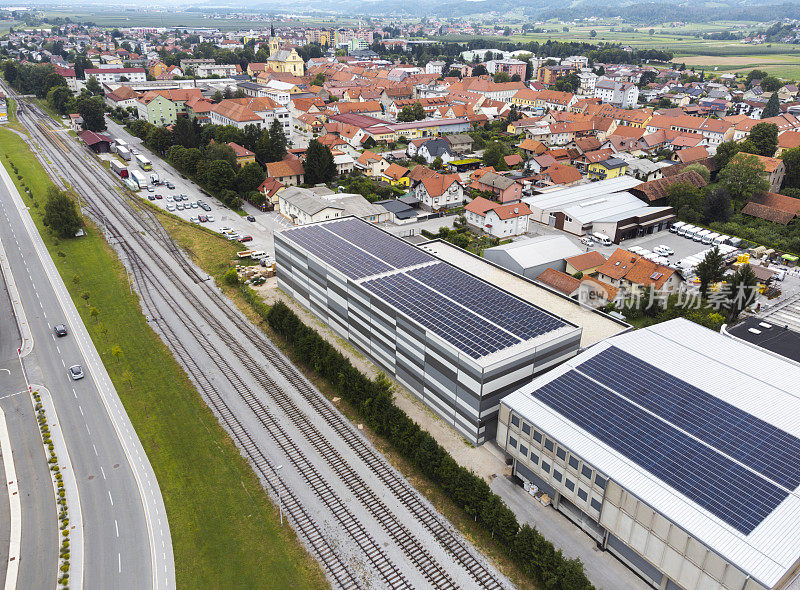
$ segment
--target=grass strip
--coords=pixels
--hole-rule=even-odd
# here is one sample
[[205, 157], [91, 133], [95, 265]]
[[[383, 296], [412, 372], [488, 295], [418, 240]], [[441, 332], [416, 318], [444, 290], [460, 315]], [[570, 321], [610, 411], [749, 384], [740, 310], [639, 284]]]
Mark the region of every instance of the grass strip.
[[[46, 190], [52, 183], [28, 147], [13, 133], [0, 128], [0, 156], [24, 198], [109, 373], [155, 471], [167, 511], [173, 545], [178, 588], [240, 588], [307, 589], [328, 587], [317, 562], [305, 551], [288, 525], [280, 527], [277, 511], [252, 470], [218, 422], [167, 347], [147, 323], [139, 307], [138, 297], [129, 291], [125, 269], [98, 229], [88, 223], [86, 238], [58, 241], [41, 223]], [[234, 257], [235, 245], [226, 251], [220, 247], [216, 255], [229, 262]], [[15, 163], [22, 180], [10, 169], [10, 162]], [[24, 189], [31, 188], [31, 197]]]

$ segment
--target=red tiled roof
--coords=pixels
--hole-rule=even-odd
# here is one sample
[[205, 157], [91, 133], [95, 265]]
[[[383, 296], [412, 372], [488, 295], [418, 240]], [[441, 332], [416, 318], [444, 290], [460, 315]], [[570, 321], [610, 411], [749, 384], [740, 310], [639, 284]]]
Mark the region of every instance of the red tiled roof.
[[567, 295], [571, 295], [580, 285], [581, 281], [567, 274], [552, 268], [546, 268], [541, 274], [536, 277], [536, 280], [549, 286]]
[[304, 175], [304, 169], [302, 161], [298, 159], [287, 159], [281, 161], [268, 163], [266, 164], [268, 176], [277, 179], [293, 176], [299, 176]]
[[590, 251], [585, 253], [564, 259], [566, 262], [576, 269], [576, 270], [581, 272], [591, 268], [595, 268], [600, 266], [605, 263], [606, 259], [600, 252], [594, 251]]

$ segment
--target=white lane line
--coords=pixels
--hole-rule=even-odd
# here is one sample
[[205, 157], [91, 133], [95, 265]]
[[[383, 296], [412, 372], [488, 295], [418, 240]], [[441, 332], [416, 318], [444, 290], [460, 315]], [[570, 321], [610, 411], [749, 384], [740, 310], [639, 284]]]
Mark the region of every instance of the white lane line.
[[115, 518], [114, 522], [115, 526], [116, 536], [119, 537], [119, 529], [117, 520]]
[[[106, 479], [106, 474], [105, 476], [104, 470], [102, 466], [100, 466], [101, 473], [104, 480]], [[109, 492], [109, 497], [110, 495], [110, 490]], [[112, 503], [113, 505], [113, 500]]]
[[112, 506], [113, 506], [113, 499], [110, 490], [108, 492], [109, 499]]
[[10, 507], [10, 521], [8, 561], [4, 586], [5, 590], [14, 590], [17, 585], [21, 540], [21, 527], [22, 519], [21, 506], [11, 445], [3, 411], [0, 408], [0, 452], [2, 452], [5, 475]]
[[79, 409], [82, 416], [84, 415], [84, 413], [82, 409], [82, 406], [79, 405]]
[[95, 444], [93, 444], [93, 449], [96, 456], [99, 456], [98, 452], [96, 448]]
[[62, 359], [61, 360], [62, 364], [65, 368], [65, 361]]
[[118, 573], [121, 573], [121, 553], [118, 553]]
[[56, 345], [57, 352], [60, 354], [61, 353], [60, 349], [58, 345]]

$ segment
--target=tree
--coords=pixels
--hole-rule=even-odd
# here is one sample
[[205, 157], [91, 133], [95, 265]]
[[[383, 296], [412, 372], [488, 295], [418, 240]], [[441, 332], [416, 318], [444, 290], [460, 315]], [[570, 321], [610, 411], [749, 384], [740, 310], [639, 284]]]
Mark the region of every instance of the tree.
[[707, 184], [710, 180], [710, 172], [708, 168], [702, 164], [696, 162], [689, 165], [684, 168], [683, 172], [690, 171], [694, 171], [698, 173], [704, 180]]
[[800, 188], [800, 147], [796, 147], [785, 151], [780, 156], [786, 168], [786, 172], [784, 180], [784, 186], [791, 187]]
[[704, 206], [704, 219], [707, 223], [716, 222], [727, 222], [731, 216], [731, 199], [729, 194], [721, 187], [716, 186], [707, 188]]
[[304, 166], [306, 183], [311, 184], [330, 182], [336, 176], [336, 169], [332, 154], [329, 148], [316, 140], [312, 140], [309, 144], [306, 154], [306, 158]]
[[111, 353], [116, 359], [118, 363], [122, 354], [122, 350], [120, 346], [116, 345], [115, 344], [112, 348]]
[[172, 144], [172, 138], [170, 133], [166, 128], [154, 126], [148, 131], [145, 142], [152, 149], [161, 156], [165, 154], [167, 150]]
[[412, 113], [415, 120], [425, 120], [426, 114], [423, 106], [418, 99], [412, 106]]
[[778, 130], [777, 125], [770, 123], [760, 122], [753, 127], [748, 138], [755, 146], [759, 155], [771, 157], [773, 156], [777, 147], [778, 137]]
[[486, 75], [489, 73], [488, 72], [485, 65], [484, 64], [480, 64], [473, 68], [473, 76], [481, 76]]
[[755, 80], [761, 80], [767, 77], [767, 72], [760, 70], [753, 70], [748, 73], [746, 79], [746, 83], [749, 88]]
[[176, 123], [173, 127], [172, 134], [172, 143], [178, 145], [188, 148], [193, 147], [198, 147], [200, 139], [194, 123], [186, 117], [179, 117]]
[[700, 281], [699, 289], [702, 299], [707, 297], [709, 285], [712, 283], [721, 281], [724, 274], [724, 258], [717, 246], [710, 250], [696, 268], [696, 273]]
[[765, 119], [778, 116], [780, 113], [780, 105], [779, 98], [777, 92], [774, 92], [770, 97], [763, 111], [762, 112], [761, 119]]
[[323, 86], [325, 83], [326, 79], [324, 74], [320, 72], [315, 76], [311, 83], [312, 86]]
[[264, 169], [259, 164], [253, 163], [249, 163], [242, 167], [236, 174], [235, 183], [237, 192], [244, 195], [256, 190], [263, 181], [265, 177]]
[[67, 193], [51, 186], [48, 190], [44, 211], [43, 223], [53, 231], [59, 238], [71, 238], [75, 236], [82, 224], [75, 202], [71, 199]]
[[773, 76], [765, 76], [761, 81], [760, 86], [764, 92], [774, 92], [780, 89], [783, 85], [781, 81], [777, 78]]
[[496, 83], [503, 83], [508, 82], [510, 81], [510, 77], [508, 73], [504, 72], [496, 72], [493, 77], [493, 81]]
[[59, 113], [63, 115], [68, 113], [68, 107], [75, 105], [72, 101], [72, 93], [66, 86], [55, 86], [48, 92], [47, 99], [48, 104]]
[[764, 175], [764, 165], [754, 155], [740, 153], [735, 156], [719, 174], [718, 178], [720, 186], [726, 191], [732, 200], [741, 203], [750, 199], [755, 195], [769, 190], [769, 184]]
[[98, 95], [102, 94], [102, 88], [96, 77], [92, 76], [86, 81], [85, 87], [87, 91], [94, 95]]
[[233, 166], [227, 160], [203, 160], [198, 162], [196, 175], [201, 184], [207, 187], [210, 192], [221, 197], [222, 192], [234, 186], [235, 174]]
[[227, 162], [232, 168], [236, 166], [237, 162], [235, 153], [231, 147], [225, 144], [219, 143], [213, 143], [205, 147], [204, 158], [211, 161], [221, 160]]
[[513, 82], [517, 82], [521, 81], [521, 76], [517, 73], [516, 73], [512, 75], [510, 81]]
[[397, 117], [399, 122], [411, 122], [415, 120], [415, 116], [411, 105], [404, 105]]
[[505, 166], [505, 159], [504, 161], [505, 151], [504, 146], [499, 142], [490, 142], [483, 153], [482, 159], [485, 166], [491, 166], [495, 168], [495, 170], [500, 170], [502, 166]]
[[718, 170], [725, 168], [731, 159], [740, 151], [740, 147], [738, 143], [734, 141], [722, 142], [718, 147], [714, 157], [715, 165]]
[[674, 184], [667, 189], [667, 201], [673, 208], [680, 219], [693, 223], [699, 222], [702, 218], [703, 206], [703, 201], [701, 189], [690, 183], [682, 182]]
[[77, 79], [84, 79], [85, 75], [85, 69], [90, 69], [94, 67], [92, 63], [85, 54], [81, 54], [76, 57], [74, 63], [74, 68], [75, 74]]
[[729, 283], [729, 288], [726, 309], [728, 313], [727, 320], [729, 324], [735, 323], [740, 313], [744, 309], [754, 301], [757, 295], [757, 279], [750, 265], [748, 264], [742, 264], [732, 277]]
[[102, 99], [97, 96], [93, 97], [88, 94], [81, 94], [76, 100], [76, 109], [83, 119], [83, 129], [99, 132], [106, 128], [105, 119], [105, 106]]

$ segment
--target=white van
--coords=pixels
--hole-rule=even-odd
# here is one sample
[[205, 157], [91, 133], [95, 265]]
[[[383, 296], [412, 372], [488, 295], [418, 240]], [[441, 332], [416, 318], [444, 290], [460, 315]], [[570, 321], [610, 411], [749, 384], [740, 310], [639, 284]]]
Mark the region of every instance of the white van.
[[728, 239], [730, 239], [728, 235], [720, 234], [713, 240], [713, 244], [718, 246], [721, 245], [725, 244]]
[[690, 233], [697, 229], [696, 227], [690, 224], [686, 224], [678, 228], [678, 235], [684, 237], [689, 237]]
[[692, 239], [697, 242], [703, 242], [703, 241], [711, 232], [712, 231], [706, 229], [702, 229], [695, 233], [695, 234]]
[[264, 251], [254, 251], [249, 254], [251, 258], [259, 260], [263, 258], [267, 258], [269, 255]]
[[678, 221], [674, 223], [669, 227], [669, 232], [678, 234], [680, 229], [681, 228], [687, 225], [686, 223], [681, 221]]
[[718, 237], [719, 237], [719, 234], [715, 232], [711, 232], [703, 237], [702, 242], [704, 244], [713, 244], [714, 240]]
[[609, 236], [599, 232], [595, 232], [592, 236], [594, 240], [598, 242], [604, 246], [612, 246], [612, 241]]

